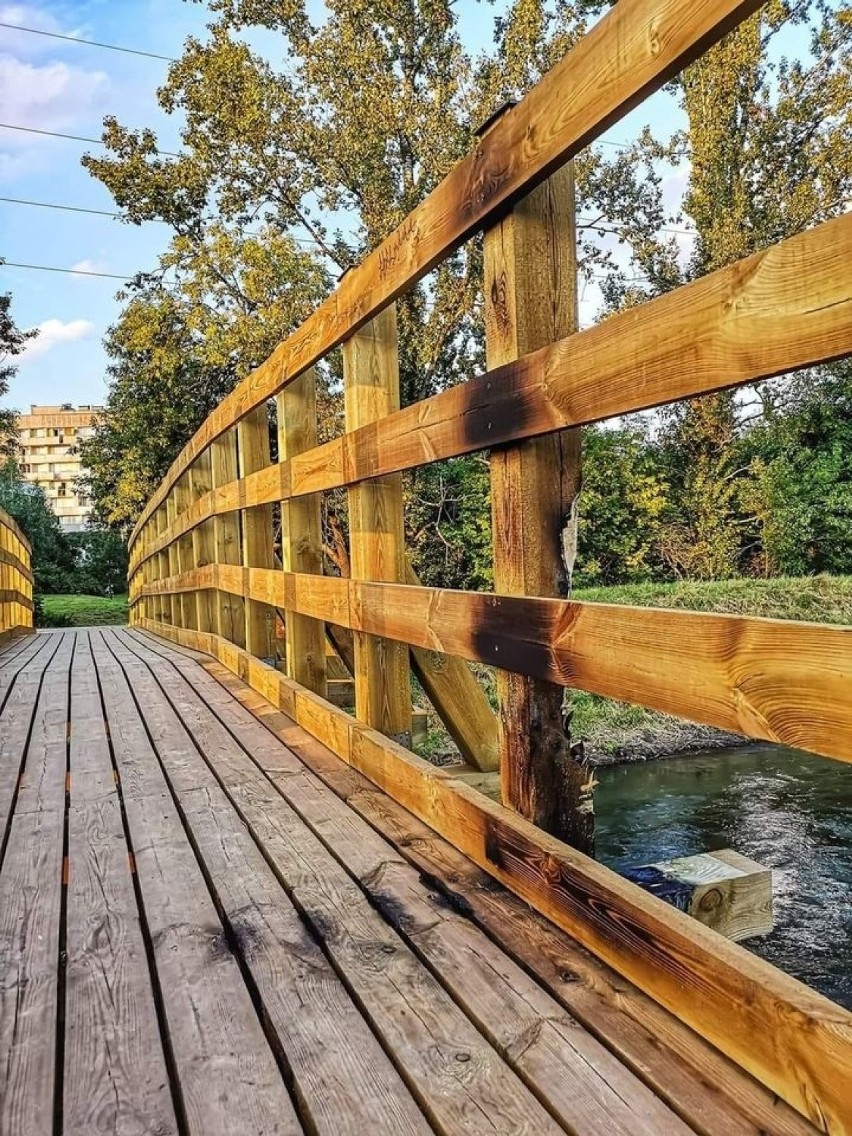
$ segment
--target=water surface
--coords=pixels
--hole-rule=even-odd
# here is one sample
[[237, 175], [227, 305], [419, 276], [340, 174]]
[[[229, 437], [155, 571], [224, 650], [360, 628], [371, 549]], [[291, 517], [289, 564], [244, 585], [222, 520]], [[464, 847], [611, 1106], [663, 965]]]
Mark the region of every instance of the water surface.
[[616, 869], [678, 856], [730, 847], [773, 869], [774, 932], [741, 944], [846, 1007], [852, 1009], [852, 766], [778, 747], [757, 746], [596, 770], [600, 784], [595, 794], [597, 857]]

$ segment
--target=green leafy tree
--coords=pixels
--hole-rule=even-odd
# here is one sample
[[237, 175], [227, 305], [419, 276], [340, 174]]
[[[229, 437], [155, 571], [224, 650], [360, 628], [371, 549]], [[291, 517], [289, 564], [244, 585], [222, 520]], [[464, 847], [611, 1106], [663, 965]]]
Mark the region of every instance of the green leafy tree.
[[0, 468], [0, 507], [15, 519], [31, 543], [35, 591], [39, 593], [66, 592], [75, 567], [75, 557], [67, 536], [62, 530], [56, 516], [50, 508], [42, 489], [21, 479], [17, 465], [13, 459], [8, 459]]
[[806, 575], [817, 572], [852, 573], [852, 361], [845, 361], [798, 375], [787, 381], [779, 412], [771, 409], [746, 436], [739, 448], [740, 459], [749, 463], [743, 494], [744, 504], [751, 516], [749, 556], [754, 571], [764, 574]]
[[[37, 334], [36, 330], [23, 331], [18, 328], [11, 314], [11, 294], [0, 294], [0, 399], [8, 393], [10, 381], [18, 371], [16, 367], [9, 360], [21, 354], [29, 341]], [[10, 455], [14, 451], [16, 444], [16, 416], [13, 410], [0, 407], [0, 454]], [[0, 266], [5, 262], [0, 258]]]
[[125, 593], [127, 588], [128, 554], [126, 542], [115, 529], [92, 527], [82, 532], [68, 534], [68, 540], [74, 556], [75, 565], [71, 587], [66, 590], [79, 594], [88, 595], [109, 596]]
[[573, 583], [581, 587], [645, 580], [659, 573], [661, 525], [667, 505], [667, 484], [661, 471], [644, 422], [640, 421], [618, 428], [591, 427], [585, 430], [583, 437], [584, 484], [578, 534], [578, 555]]
[[[682, 206], [697, 230], [688, 276], [696, 276], [725, 265], [843, 211], [852, 191], [852, 21], [848, 10], [820, 0], [773, 0], [685, 71], [677, 86], [690, 126], [683, 142], [690, 164], [689, 186]], [[746, 471], [738, 461], [736, 441], [741, 431], [741, 398], [726, 392], [669, 408], [664, 417], [670, 450], [675, 451], [670, 470], [673, 495], [679, 507], [670, 532], [668, 553], [674, 570], [705, 577], [735, 575], [742, 569], [743, 523], [740, 482]], [[777, 49], [781, 32], [793, 28], [811, 49], [792, 59]]]

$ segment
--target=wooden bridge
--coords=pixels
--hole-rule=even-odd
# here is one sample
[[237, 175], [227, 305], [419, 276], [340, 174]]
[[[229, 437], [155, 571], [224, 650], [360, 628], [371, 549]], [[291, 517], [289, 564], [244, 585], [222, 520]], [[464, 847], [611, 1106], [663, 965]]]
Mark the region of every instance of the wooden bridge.
[[[1, 1133], [403, 1133], [759, 1133], [852, 1132], [852, 1015], [589, 858], [590, 776], [563, 728], [563, 688], [573, 686], [849, 762], [852, 758], [852, 628], [578, 603], [566, 598], [580, 477], [579, 427], [597, 420], [746, 383], [852, 354], [852, 215], [846, 214], [586, 331], [577, 331], [571, 157], [754, 10], [757, 0], [622, 0], [524, 99], [489, 122], [470, 155], [274, 354], [216, 408], [176, 460], [131, 536], [131, 629], [45, 633], [11, 641], [0, 656], [0, 769]], [[487, 372], [472, 382], [400, 409], [394, 300], [477, 232], [483, 232]], [[422, 587], [406, 557], [401, 473], [485, 448], [490, 451], [495, 594]], [[437, 769], [410, 750], [412, 669], [458, 745], [465, 763]], [[314, 366], [342, 345], [346, 432], [319, 445]], [[351, 576], [323, 575], [321, 494], [346, 494]], [[494, 716], [465, 660], [498, 667], [500, 713]], [[331, 681], [351, 674], [354, 715], [329, 701]]]

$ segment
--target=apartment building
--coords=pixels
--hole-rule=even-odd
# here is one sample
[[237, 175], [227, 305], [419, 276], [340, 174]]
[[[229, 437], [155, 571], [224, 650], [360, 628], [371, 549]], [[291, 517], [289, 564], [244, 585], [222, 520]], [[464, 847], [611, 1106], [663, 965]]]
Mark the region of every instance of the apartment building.
[[91, 505], [78, 488], [77, 480], [83, 470], [78, 448], [80, 441], [93, 433], [93, 422], [103, 410], [101, 406], [63, 404], [54, 406], [32, 405], [29, 414], [19, 415], [19, 462], [23, 478], [43, 489], [50, 505], [66, 533], [84, 530]]

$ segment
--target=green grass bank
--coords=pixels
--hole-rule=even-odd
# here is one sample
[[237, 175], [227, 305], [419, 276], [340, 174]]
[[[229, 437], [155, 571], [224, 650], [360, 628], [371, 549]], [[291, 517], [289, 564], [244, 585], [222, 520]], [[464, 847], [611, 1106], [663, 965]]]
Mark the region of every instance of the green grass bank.
[[128, 618], [127, 595], [118, 595], [110, 597], [70, 594], [41, 595], [45, 618], [45, 626], [76, 626], [117, 625], [126, 623]]

